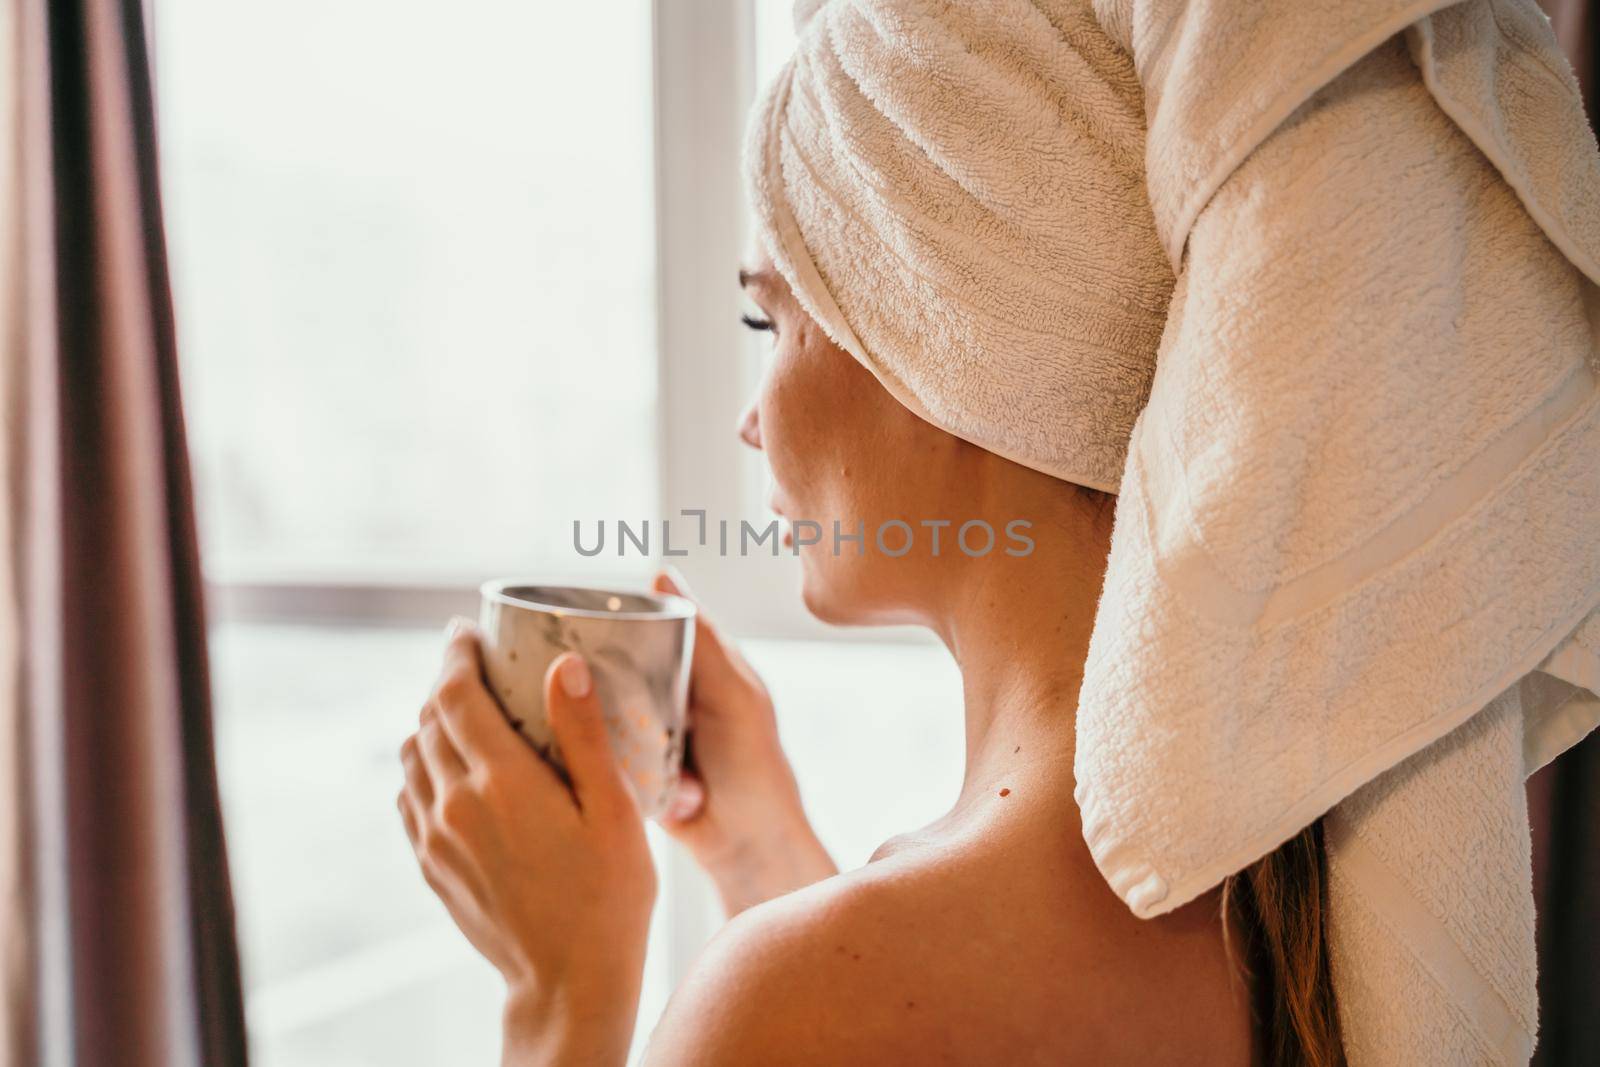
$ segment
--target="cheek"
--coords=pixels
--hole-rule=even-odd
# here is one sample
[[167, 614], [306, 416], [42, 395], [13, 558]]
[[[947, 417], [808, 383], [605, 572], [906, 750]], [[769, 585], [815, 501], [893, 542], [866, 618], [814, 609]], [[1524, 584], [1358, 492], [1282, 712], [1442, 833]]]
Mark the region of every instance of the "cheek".
[[762, 445], [779, 486], [791, 499], [814, 485], [820, 468], [836, 446], [836, 422], [830, 418], [831, 387], [815, 356], [801, 346], [796, 350], [779, 350], [763, 383], [760, 405]]
[[904, 454], [896, 432], [905, 420], [914, 420], [852, 356], [832, 344], [801, 345], [788, 352], [780, 351], [764, 385], [761, 410], [763, 444], [774, 476], [795, 517], [824, 519], [857, 516], [867, 504], [886, 505], [894, 489], [880, 482], [893, 480], [892, 470]]

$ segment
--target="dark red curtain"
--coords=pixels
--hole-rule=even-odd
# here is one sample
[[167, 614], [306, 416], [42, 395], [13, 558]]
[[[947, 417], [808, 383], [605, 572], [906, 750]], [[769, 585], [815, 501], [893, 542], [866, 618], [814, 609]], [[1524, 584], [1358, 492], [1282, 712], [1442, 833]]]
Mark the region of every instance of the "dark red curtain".
[[5, 1049], [12, 1064], [171, 1067], [246, 1063], [242, 997], [212, 742], [202, 588], [180, 399], [158, 177], [154, 114], [142, 0], [14, 0], [0, 77], [11, 79], [14, 152], [6, 249], [15, 279], [9, 299], [5, 459], [12, 525], [6, 561], [15, 656], [5, 725], [14, 783], [7, 924]]

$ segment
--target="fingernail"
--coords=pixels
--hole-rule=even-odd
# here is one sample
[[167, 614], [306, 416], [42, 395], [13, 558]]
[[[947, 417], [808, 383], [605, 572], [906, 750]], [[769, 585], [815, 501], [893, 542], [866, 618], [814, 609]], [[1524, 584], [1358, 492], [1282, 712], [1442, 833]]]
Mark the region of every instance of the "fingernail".
[[700, 785], [692, 779], [681, 779], [669, 811], [674, 819], [685, 819], [698, 808], [702, 798]]
[[558, 670], [559, 681], [565, 693], [571, 698], [580, 699], [589, 695], [592, 685], [590, 670], [581, 655], [573, 654], [565, 659]]
[[450, 618], [445, 627], [445, 635], [447, 640], [452, 639], [465, 627], [469, 625], [471, 621], [460, 615], [455, 615]]

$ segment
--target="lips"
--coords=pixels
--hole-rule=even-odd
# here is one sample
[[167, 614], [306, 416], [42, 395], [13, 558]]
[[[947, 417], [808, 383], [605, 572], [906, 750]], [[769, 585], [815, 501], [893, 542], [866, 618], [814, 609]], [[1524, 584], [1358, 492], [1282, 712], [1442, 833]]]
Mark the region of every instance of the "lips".
[[784, 547], [793, 547], [793, 528], [779, 503], [776, 488], [774, 488], [768, 499], [767, 506], [769, 510], [784, 520], [784, 530], [780, 541]]

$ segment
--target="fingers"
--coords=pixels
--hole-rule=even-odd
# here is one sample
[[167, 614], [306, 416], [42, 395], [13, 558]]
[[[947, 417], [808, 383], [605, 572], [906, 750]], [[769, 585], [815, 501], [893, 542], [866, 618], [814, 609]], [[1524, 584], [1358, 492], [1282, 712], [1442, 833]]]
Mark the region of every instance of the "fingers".
[[614, 754], [601, 703], [588, 666], [582, 656], [574, 652], [565, 652], [550, 665], [544, 680], [547, 715], [565, 761], [579, 807], [585, 816], [611, 817], [632, 809], [637, 810], [632, 788]]
[[407, 737], [401, 748], [401, 761], [404, 771], [405, 788], [414, 795], [420, 804], [429, 805], [433, 802], [434, 793], [432, 783], [424, 763], [417, 736], [414, 734]]
[[501, 754], [514, 738], [512, 729], [499, 705], [484, 683], [481, 653], [476, 630], [470, 623], [457, 619], [447, 646], [439, 679], [429, 702], [437, 711], [437, 718], [465, 764], [490, 760]]
[[401, 757], [405, 770], [405, 784], [396, 801], [402, 822], [427, 882], [443, 899], [455, 891], [458, 885], [472, 891], [471, 867], [458, 841], [464, 823], [469, 823], [472, 788], [465, 781], [467, 770], [436, 717], [424, 715], [424, 725], [401, 745]]
[[467, 774], [467, 765], [439, 721], [431, 721], [421, 726], [416, 735], [423, 764], [426, 770], [431, 792], [442, 792], [453, 787]]
[[688, 771], [683, 771], [666, 812], [659, 817], [658, 821], [668, 828], [690, 821], [698, 814], [704, 805], [705, 793], [703, 784], [698, 776]]
[[695, 600], [686, 578], [673, 566], [669, 564], [657, 573], [652, 584], [656, 591], [680, 596], [691, 600]]
[[409, 791], [404, 789], [397, 795], [397, 806], [400, 813], [405, 831], [414, 849], [420, 848], [420, 828], [416, 814], [413, 809]]
[[441, 827], [440, 819], [407, 788], [400, 791], [396, 802], [405, 831], [412, 847], [425, 882], [449, 907], [452, 900], [462, 896], [481, 905], [482, 896], [462, 850]]
[[[727, 644], [716, 627], [697, 603], [697, 608], [691, 667], [691, 702], [721, 707], [728, 706], [746, 693], [747, 681], [741, 673], [738, 653]], [[658, 573], [652, 582], [654, 590], [692, 598], [684, 585], [664, 571]]]

